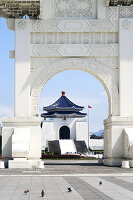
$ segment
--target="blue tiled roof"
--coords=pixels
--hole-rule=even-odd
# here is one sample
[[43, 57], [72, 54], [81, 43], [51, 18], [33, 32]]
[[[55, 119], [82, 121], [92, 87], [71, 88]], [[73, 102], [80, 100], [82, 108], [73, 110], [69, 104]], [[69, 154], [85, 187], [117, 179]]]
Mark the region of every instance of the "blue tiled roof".
[[87, 114], [86, 113], [74, 112], [73, 111], [69, 112], [58, 111], [54, 112], [50, 112], [41, 114], [41, 117], [47, 118], [48, 117], [52, 117], [53, 118], [57, 116], [64, 116], [62, 115], [66, 116], [70, 116], [81, 117], [85, 117]]
[[79, 106], [77, 105], [72, 102], [65, 96], [61, 96], [56, 102], [51, 105], [47, 107], [45, 107], [42, 109], [47, 111], [50, 110], [67, 110], [65, 109], [70, 110], [81, 110], [85, 108], [81, 106]]
[[84, 117], [88, 114], [84, 113], [83, 113], [78, 112], [84, 109], [84, 107], [83, 106], [79, 106], [70, 101], [65, 95], [65, 93], [63, 90], [62, 95], [56, 102], [51, 105], [47, 107], [44, 107], [43, 110], [47, 111], [47, 113], [43, 113], [42, 112], [41, 117], [48, 118], [57, 118], [62, 116], [73, 117]]

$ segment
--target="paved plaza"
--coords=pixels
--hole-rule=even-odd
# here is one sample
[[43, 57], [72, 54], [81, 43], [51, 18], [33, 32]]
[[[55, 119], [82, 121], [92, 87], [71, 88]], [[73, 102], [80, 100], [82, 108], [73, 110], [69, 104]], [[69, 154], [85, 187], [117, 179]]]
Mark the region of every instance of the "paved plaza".
[[[119, 200], [128, 200], [133, 199], [133, 169], [122, 169], [118, 167], [113, 167], [99, 166], [96, 161], [61, 161], [53, 160], [55, 161], [46, 160], [44, 169], [0, 169], [0, 200], [37, 200], [41, 199], [52, 200], [84, 200], [112, 200], [110, 199]], [[68, 192], [66, 188], [71, 187], [73, 188], [72, 192]], [[41, 197], [41, 192], [43, 188], [45, 194], [44, 197]], [[30, 191], [26, 194], [24, 194], [24, 190], [28, 189]], [[102, 183], [101, 187], [99, 184], [100, 180]]]

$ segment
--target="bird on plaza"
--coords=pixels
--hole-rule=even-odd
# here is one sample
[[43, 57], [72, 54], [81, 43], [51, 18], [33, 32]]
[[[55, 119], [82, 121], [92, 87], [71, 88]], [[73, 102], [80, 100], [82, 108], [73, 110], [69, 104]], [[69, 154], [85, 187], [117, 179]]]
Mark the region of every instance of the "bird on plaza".
[[68, 188], [68, 192], [72, 192], [73, 188]]
[[24, 194], [27, 194], [29, 191], [29, 189], [25, 189], [27, 190], [24, 190]]
[[100, 181], [99, 183], [100, 187], [102, 185], [102, 181]]
[[41, 197], [44, 197], [44, 190], [42, 190], [41, 193]]

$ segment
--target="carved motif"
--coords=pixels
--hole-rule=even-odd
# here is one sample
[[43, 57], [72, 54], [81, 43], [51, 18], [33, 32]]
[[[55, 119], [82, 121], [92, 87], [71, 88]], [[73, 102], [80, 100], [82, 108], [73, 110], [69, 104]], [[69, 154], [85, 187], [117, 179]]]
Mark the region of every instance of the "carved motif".
[[31, 32], [68, 32], [118, 32], [118, 20], [110, 18], [109, 17], [109, 21], [108, 19], [102, 20], [98, 19], [82, 20], [57, 20], [31, 20]]
[[122, 23], [123, 29], [129, 29], [131, 25], [131, 21], [130, 21], [127, 19]]
[[77, 69], [85, 71], [89, 73], [91, 73], [99, 79], [103, 84], [106, 89], [110, 103], [110, 115], [118, 115], [118, 89], [115, 82], [114, 83], [113, 79], [110, 74], [109, 74], [104, 70], [102, 69], [101, 64], [99, 64], [96, 62], [89, 59], [82, 59], [78, 58], [74, 59], [75, 58], [70, 58], [68, 59], [61, 59], [60, 61], [56, 62], [55, 62], [49, 66], [49, 64], [46, 68], [45, 66], [32, 87], [31, 93], [32, 105], [32, 115], [36, 115], [38, 112], [38, 106], [40, 93], [42, 89], [46, 83], [51, 77], [60, 72], [64, 70], [71, 69]]
[[109, 56], [118, 56], [118, 44], [71, 44], [53, 45], [45, 45], [41, 44], [43, 45], [32, 45], [32, 52], [31, 56], [36, 57], [53, 57], [70, 56], [104, 56], [102, 57]]
[[58, 17], [89, 17], [94, 18], [96, 15], [95, 7], [96, 1], [94, 0], [56, 0], [55, 3], [55, 16]]
[[27, 22], [23, 20], [19, 22], [18, 21], [18, 26], [20, 30], [22, 30], [26, 27], [27, 23]]
[[120, 9], [120, 17], [122, 18], [126, 18], [133, 17], [133, 7], [132, 6], [128, 7], [130, 6], [126, 7], [122, 7], [118, 8]]

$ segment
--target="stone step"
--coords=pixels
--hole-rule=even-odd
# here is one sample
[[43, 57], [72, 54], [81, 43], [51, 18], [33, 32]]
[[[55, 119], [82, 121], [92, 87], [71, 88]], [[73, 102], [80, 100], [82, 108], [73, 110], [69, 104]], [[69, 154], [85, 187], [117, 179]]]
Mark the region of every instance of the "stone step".
[[88, 151], [85, 141], [74, 141], [77, 152], [78, 153], [87, 153]]
[[53, 153], [58, 152], [60, 153], [61, 151], [60, 147], [59, 140], [55, 140], [53, 141], [48, 141], [48, 151]]

